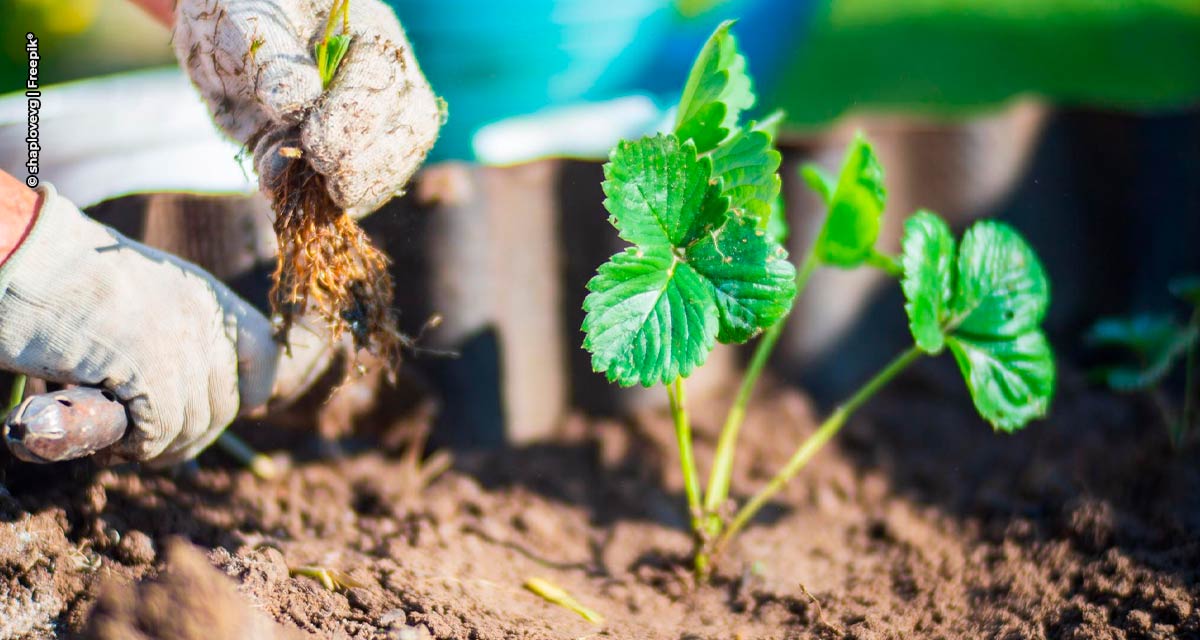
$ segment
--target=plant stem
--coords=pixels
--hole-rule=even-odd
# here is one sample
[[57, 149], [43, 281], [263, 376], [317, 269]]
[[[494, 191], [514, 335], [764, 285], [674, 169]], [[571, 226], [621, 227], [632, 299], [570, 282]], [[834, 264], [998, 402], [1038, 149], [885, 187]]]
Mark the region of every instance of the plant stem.
[[9, 402], [6, 411], [6, 415], [18, 406], [23, 401], [27, 378], [25, 374], [16, 374], [11, 388]]
[[903, 267], [898, 256], [895, 256], [883, 253], [873, 247], [866, 261], [868, 265], [881, 269], [890, 276], [899, 278], [903, 276]]
[[838, 433], [850, 415], [923, 353], [914, 345], [898, 356], [832, 413], [811, 436], [804, 441], [785, 465], [750, 501], [745, 504], [716, 540], [712, 548], [711, 557], [719, 555], [730, 539], [740, 531], [772, 497], [786, 485], [832, 437]]
[[668, 395], [678, 443], [680, 462], [683, 473], [689, 511], [693, 531], [699, 531], [701, 507], [698, 474], [693, 452], [691, 427], [686, 408], [686, 397], [683, 377], [678, 377], [666, 387]]
[[248, 468], [257, 477], [264, 480], [269, 480], [278, 476], [280, 471], [271, 458], [264, 454], [256, 451], [241, 439], [229, 431], [223, 431], [216, 442], [224, 451]]
[[[737, 440], [747, 407], [757, 382], [769, 359], [786, 323], [786, 316], [765, 331], [760, 339], [750, 362], [743, 376], [738, 392], [725, 420], [716, 448], [704, 504], [704, 530], [707, 535], [714, 536], [720, 533], [722, 522], [718, 512], [728, 497]], [[820, 261], [815, 252], [810, 251], [796, 276], [796, 298], [800, 296]]]
[[348, 33], [348, 14], [349, 0], [334, 0], [332, 4], [325, 28], [323, 41], [326, 43], [333, 37], [339, 18], [341, 18], [343, 33]]
[[[1195, 422], [1196, 402], [1195, 396], [1200, 394], [1200, 389], [1196, 385], [1197, 353], [1200, 348], [1200, 335], [1196, 335], [1189, 346], [1185, 362], [1185, 374], [1183, 407], [1176, 437], [1176, 446], [1182, 446]], [[1197, 307], [1193, 313], [1189, 324], [1200, 334], [1200, 307]]]

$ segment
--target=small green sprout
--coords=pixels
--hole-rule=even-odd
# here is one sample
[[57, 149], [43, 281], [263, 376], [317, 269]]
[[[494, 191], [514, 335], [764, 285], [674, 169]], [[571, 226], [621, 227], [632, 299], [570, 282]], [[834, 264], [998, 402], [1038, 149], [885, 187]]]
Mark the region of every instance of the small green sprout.
[[[1188, 324], [1181, 324], [1168, 314], [1142, 314], [1125, 317], [1104, 318], [1096, 322], [1084, 338], [1091, 347], [1126, 351], [1129, 356], [1128, 362], [1098, 367], [1091, 373], [1112, 390], [1125, 393], [1145, 393], [1150, 396], [1168, 429], [1171, 445], [1176, 448], [1182, 447], [1196, 421], [1196, 397], [1200, 392], [1196, 387], [1197, 351], [1200, 346], [1200, 276], [1184, 276], [1169, 282], [1170, 291], [1193, 308]], [[1159, 387], [1181, 359], [1185, 361], [1185, 374], [1183, 408], [1176, 416]]]
[[288, 569], [291, 577], [302, 576], [310, 578], [316, 581], [327, 590], [333, 592], [340, 592], [355, 588], [360, 588], [368, 586], [353, 578], [348, 574], [338, 570], [312, 565], [305, 565]]
[[255, 59], [258, 52], [265, 43], [264, 39], [260, 37], [256, 37], [251, 41], [249, 49], [249, 53], [251, 60]]
[[867, 264], [883, 266], [890, 274], [899, 275], [899, 269], [895, 262], [879, 252], [875, 246], [880, 230], [886, 199], [883, 169], [866, 139], [859, 133], [850, 145], [844, 164], [836, 181], [816, 165], [804, 165], [801, 170], [801, 177], [823, 200], [830, 212], [817, 238], [812, 252], [822, 264], [848, 269]]
[[[756, 103], [750, 80], [727, 21], [716, 30], [698, 56], [683, 91], [674, 133], [618, 143], [605, 167], [605, 205], [621, 238], [633, 245], [610, 259], [588, 284], [584, 347], [592, 353], [593, 368], [621, 386], [665, 384], [675, 427], [695, 541], [694, 560], [697, 577], [703, 580], [726, 544], [844, 425], [852, 413], [917, 358], [949, 349], [957, 361], [978, 411], [997, 431], [1014, 432], [1047, 412], [1056, 379], [1052, 351], [1040, 327], [1049, 301], [1048, 281], [1034, 252], [1012, 228], [997, 222], [979, 222], [957, 243], [944, 222], [931, 212], [918, 212], [906, 223], [901, 256], [890, 256], [876, 249], [886, 198], [882, 167], [862, 135], [853, 140], [837, 180], [814, 167], [804, 167], [802, 177], [821, 195], [830, 213], [799, 269], [792, 268], [780, 243], [787, 235], [777, 171], [780, 163], [774, 143], [779, 116], [741, 126], [741, 113]], [[785, 466], [727, 522], [724, 517], [737, 438], [749, 399], [794, 302], [816, 267], [824, 265], [841, 268], [874, 267], [900, 279], [914, 343], [840, 406], [797, 450]], [[700, 493], [683, 380], [703, 363], [716, 342], [741, 344], [762, 334], [719, 438], [706, 492]]]
[[242, 439], [227, 430], [221, 433], [215, 444], [248, 469], [258, 478], [262, 480], [272, 480], [280, 476], [282, 471], [271, 457], [255, 450]]
[[593, 624], [603, 624], [604, 618], [601, 614], [581, 604], [567, 591], [545, 579], [536, 577], [530, 577], [523, 584], [526, 589], [550, 603], [568, 609]]
[[[348, 13], [350, 0], [333, 0], [327, 20], [323, 39], [314, 46], [314, 55], [322, 83], [322, 88], [328, 88], [342, 61], [348, 50], [352, 37], [349, 31], [349, 20]], [[334, 34], [340, 18], [341, 25], [341, 34]]]

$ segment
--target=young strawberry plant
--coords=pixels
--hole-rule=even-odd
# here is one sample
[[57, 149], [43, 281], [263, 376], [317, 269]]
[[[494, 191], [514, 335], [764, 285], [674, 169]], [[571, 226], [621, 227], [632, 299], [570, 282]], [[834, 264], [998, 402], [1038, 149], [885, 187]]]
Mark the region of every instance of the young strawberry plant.
[[[1180, 277], [1170, 283], [1170, 291], [1193, 308], [1187, 324], [1181, 324], [1168, 314], [1145, 314], [1100, 319], [1086, 335], [1087, 344], [1097, 348], [1122, 350], [1130, 356], [1126, 362], [1100, 367], [1092, 373], [1112, 390], [1124, 393], [1145, 393], [1154, 401], [1154, 405], [1168, 429], [1171, 445], [1176, 448], [1182, 447], [1196, 422], [1197, 402], [1200, 391], [1197, 387], [1197, 352], [1200, 348], [1200, 276]], [[1172, 410], [1160, 386], [1181, 359], [1185, 362], [1182, 410], [1177, 414]]]
[[[756, 102], [744, 61], [726, 22], [717, 29], [700, 53], [683, 91], [674, 132], [618, 144], [605, 167], [605, 205], [621, 238], [633, 245], [600, 267], [585, 301], [584, 347], [592, 353], [593, 368], [621, 386], [665, 384], [675, 426], [695, 542], [695, 568], [702, 579], [733, 536], [842, 428], [851, 414], [917, 358], [950, 349], [958, 363], [979, 413], [999, 431], [1012, 432], [1045, 413], [1054, 389], [1053, 355], [1040, 327], [1049, 301], [1048, 281], [1035, 254], [1015, 231], [999, 222], [979, 222], [957, 243], [946, 224], [934, 214], [920, 211], [906, 222], [902, 256], [888, 256], [875, 248], [886, 197], [882, 168], [862, 136], [853, 141], [838, 179], [807, 167], [802, 176], [824, 198], [830, 213], [800, 269], [792, 268], [780, 243], [787, 232], [779, 199], [779, 153], [773, 149], [775, 117], [762, 124], [741, 124], [740, 114]], [[835, 410], [797, 450], [781, 470], [730, 519], [724, 517], [737, 438], [750, 397], [798, 293], [819, 265], [847, 268], [870, 265], [900, 278], [914, 343]], [[716, 342], [743, 343], [762, 334], [720, 436], [706, 492], [701, 494], [684, 391], [684, 379], [703, 363]]]
[[[349, 28], [349, 0], [334, 0], [327, 18], [323, 39], [314, 45], [314, 55], [323, 87], [328, 88], [341, 62], [348, 50], [351, 39]], [[335, 33], [339, 20], [341, 24], [341, 33]]]
[[592, 353], [593, 368], [621, 386], [665, 384], [676, 428], [690, 513], [697, 528], [702, 514], [699, 478], [692, 455], [690, 424], [686, 413], [684, 378], [704, 362], [717, 341], [739, 344], [777, 323], [789, 312], [795, 292], [795, 271], [779, 241], [767, 234], [766, 223], [780, 189], [778, 152], [773, 149], [771, 133], [754, 125], [739, 127], [740, 112], [754, 104], [749, 81], [726, 22], [708, 41], [684, 90], [675, 132], [619, 143], [604, 168], [605, 205], [621, 238], [634, 245], [611, 258], [588, 284], [584, 347]]

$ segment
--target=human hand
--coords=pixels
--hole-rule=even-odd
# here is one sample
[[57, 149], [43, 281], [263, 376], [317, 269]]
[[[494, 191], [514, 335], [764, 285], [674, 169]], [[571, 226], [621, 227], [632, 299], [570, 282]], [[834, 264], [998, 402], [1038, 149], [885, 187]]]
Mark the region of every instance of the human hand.
[[313, 56], [314, 45], [324, 37], [331, 0], [180, 0], [176, 10], [174, 44], [177, 56], [209, 106], [215, 120], [225, 132], [252, 149], [261, 185], [277, 184], [286, 159], [279, 154], [284, 147], [299, 148], [304, 159], [326, 179], [328, 193], [335, 204], [357, 218], [376, 209], [401, 191], [435, 142], [443, 116], [441, 106], [421, 72], [406, 37], [391, 9], [378, 0], [351, 0], [348, 24], [352, 38], [348, 51], [328, 87], [323, 87]]
[[213, 277], [192, 264], [133, 241], [87, 217], [47, 184], [40, 189], [43, 203], [30, 232], [0, 268], [0, 367], [57, 382], [102, 387], [114, 393], [127, 409], [131, 424], [126, 436], [111, 449], [121, 458], [146, 461], [160, 466], [190, 458], [212, 442], [235, 417], [255, 412], [274, 397], [293, 397], [324, 365], [329, 353], [323, 336], [294, 335], [292, 355], [283, 355], [272, 339], [269, 321]]

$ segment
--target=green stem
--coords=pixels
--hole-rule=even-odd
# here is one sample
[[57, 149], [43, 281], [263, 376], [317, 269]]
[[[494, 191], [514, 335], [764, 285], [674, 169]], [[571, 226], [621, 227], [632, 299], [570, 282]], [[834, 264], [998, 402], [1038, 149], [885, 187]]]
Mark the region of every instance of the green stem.
[[6, 414], [10, 412], [23, 402], [27, 379], [26, 374], [16, 374], [11, 389], [9, 403], [6, 410]]
[[903, 268], [899, 257], [883, 253], [873, 247], [866, 261], [868, 265], [882, 270], [892, 277], [899, 278], [903, 276]]
[[[1200, 348], [1200, 335], [1197, 335], [1190, 344], [1186, 357], [1183, 408], [1176, 438], [1176, 445], [1182, 446], [1195, 421], [1196, 403], [1195, 396], [1200, 394], [1200, 389], [1196, 385], [1197, 353]], [[1197, 307], [1192, 316], [1189, 324], [1200, 334], [1200, 307]]]
[[[786, 323], [786, 316], [766, 330], [760, 339], [743, 377], [735, 400], [728, 413], [715, 450], [714, 459], [704, 503], [704, 532], [711, 537], [719, 534], [722, 524], [719, 511], [727, 499], [730, 486], [737, 440], [747, 407], [759, 378], [765, 367]], [[796, 298], [800, 296], [820, 261], [815, 252], [810, 251], [797, 274], [796, 281]]]
[[250, 469], [255, 476], [264, 480], [269, 480], [278, 476], [280, 471], [270, 457], [256, 451], [245, 442], [229, 431], [223, 431], [215, 443], [228, 454]]
[[686, 408], [686, 396], [683, 378], [678, 376], [667, 388], [671, 411], [674, 421], [689, 510], [693, 531], [699, 531], [701, 507], [698, 474], [693, 452], [691, 427]]
[[838, 433], [851, 414], [902, 371], [923, 354], [917, 347], [913, 346], [898, 356], [831, 414], [812, 435], [803, 442], [786, 464], [753, 498], [742, 507], [716, 540], [712, 548], [711, 556], [716, 557], [734, 536], [756, 515], [758, 511], [796, 475], [824, 445]]
[[349, 0], [334, 0], [329, 13], [324, 33], [324, 42], [327, 43], [333, 37], [339, 18], [341, 18], [343, 33], [348, 33], [348, 14]]

